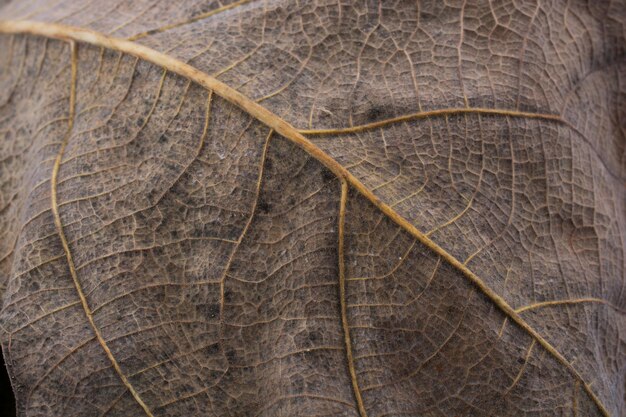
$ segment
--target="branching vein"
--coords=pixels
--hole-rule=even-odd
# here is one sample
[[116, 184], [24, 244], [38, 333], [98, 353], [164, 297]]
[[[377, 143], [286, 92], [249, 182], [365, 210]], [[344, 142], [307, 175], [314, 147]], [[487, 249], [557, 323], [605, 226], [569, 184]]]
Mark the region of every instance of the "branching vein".
[[[348, 184], [366, 198], [391, 220], [456, 269], [510, 318], [514, 322], [528, 333], [550, 354], [569, 371], [580, 384], [604, 416], [609, 416], [608, 411], [578, 371], [563, 355], [532, 327], [498, 294], [465, 265], [419, 230], [390, 206], [383, 202], [343, 166], [305, 137], [302, 133], [315, 134], [323, 134], [318, 130], [301, 131], [297, 129], [264, 107], [213, 77], [177, 59], [142, 45], [127, 40], [114, 38], [86, 29], [57, 24], [28, 21], [0, 21], [0, 32], [9, 34], [26, 33], [58, 39], [83, 42], [129, 54], [162, 67], [181, 76], [185, 77], [214, 92], [226, 100], [236, 105], [249, 114], [298, 146], [326, 167], [341, 180], [346, 192]], [[145, 410], [148, 415], [152, 416], [122, 372], [95, 325], [88, 306], [77, 279], [71, 255], [63, 231], [56, 202], [56, 177], [67, 138], [59, 153], [53, 174], [52, 188], [53, 210], [56, 225], [64, 247], [72, 275], [88, 318], [102, 346], [125, 384]], [[392, 121], [422, 118], [439, 114], [481, 113], [486, 114], [552, 120], [564, 123], [559, 116], [493, 109], [443, 109], [430, 112], [423, 112], [415, 115], [401, 116]], [[364, 127], [354, 127], [349, 129], [365, 130], [378, 126], [371, 124]], [[388, 120], [380, 124], [389, 124]]]
[[621, 313], [625, 313], [625, 311], [621, 309], [617, 306], [604, 299], [589, 297], [585, 298], [571, 299], [545, 301], [532, 304], [521, 307], [515, 310], [517, 313], [521, 313], [530, 310], [552, 306], [591, 303], [603, 304], [608, 306]]
[[164, 32], [178, 27], [204, 19], [205, 19], [220, 13], [249, 3], [254, 0], [242, 0], [217, 8], [205, 13], [192, 17], [192, 18], [174, 23], [134, 35], [128, 38], [128, 40], [133, 41], [152, 35]]
[[337, 135], [361, 132], [387, 126], [395, 123], [404, 122], [433, 117], [452, 115], [473, 114], [504, 116], [521, 118], [551, 120], [556, 122], [565, 123], [561, 116], [557, 114], [528, 112], [512, 110], [476, 107], [461, 108], [449, 108], [426, 111], [421, 111], [361, 125], [341, 128], [315, 129], [300, 129], [299, 132], [304, 135]]
[[123, 372], [120, 366], [110, 350], [94, 320], [91, 308], [89, 306], [82, 288], [77, 276], [72, 254], [70, 250], [58, 209], [57, 192], [57, 187], [58, 175], [66, 146], [70, 138], [74, 123], [75, 115], [77, 72], [78, 63], [76, 42], [70, 40], [71, 52], [71, 79], [68, 127], [62, 142], [53, 167], [51, 178], [51, 208], [55, 224], [67, 261], [70, 273], [84, 311], [97, 340], [105, 352], [113, 367], [127, 389], [149, 417], [153, 417], [153, 415]]
[[343, 179], [341, 179], [341, 191], [338, 226], [338, 257], [339, 279], [339, 291], [341, 318], [344, 337], [348, 369], [355, 399], [359, 413], [361, 417], [367, 417], [367, 413], [365, 409], [355, 369], [349, 325], [347, 315], [346, 286], [344, 250], [345, 230], [345, 216], [348, 191], [348, 183]]

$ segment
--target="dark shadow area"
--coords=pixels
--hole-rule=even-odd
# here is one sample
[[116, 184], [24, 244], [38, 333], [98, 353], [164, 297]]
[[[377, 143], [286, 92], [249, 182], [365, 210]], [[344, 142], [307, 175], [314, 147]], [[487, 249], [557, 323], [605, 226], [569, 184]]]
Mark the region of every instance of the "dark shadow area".
[[15, 398], [12, 389], [10, 381], [5, 364], [1, 348], [0, 351], [0, 416], [5, 417], [16, 417], [16, 411]]

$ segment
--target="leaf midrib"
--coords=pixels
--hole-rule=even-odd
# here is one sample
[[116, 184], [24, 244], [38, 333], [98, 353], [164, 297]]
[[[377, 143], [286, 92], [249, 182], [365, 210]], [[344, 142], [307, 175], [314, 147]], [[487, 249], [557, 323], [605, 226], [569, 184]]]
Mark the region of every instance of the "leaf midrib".
[[[608, 411], [589, 385], [563, 355], [522, 318], [506, 301], [465, 265], [419, 230], [391, 207], [383, 202], [369, 189], [333, 158], [310, 141], [296, 128], [266, 108], [227, 85], [198, 69], [175, 58], [129, 40], [115, 38], [87, 29], [59, 24], [33, 21], [0, 21], [0, 33], [13, 34], [29, 34], [73, 42], [82, 42], [125, 53], [159, 66], [188, 79], [215, 93], [243, 110], [284, 137], [297, 145], [327, 168], [342, 181], [346, 181], [380, 210], [389, 218], [456, 269], [486, 296], [512, 320], [529, 334], [559, 362], [569, 370], [573, 377], [581, 383], [584, 389], [604, 416], [609, 416]], [[516, 117], [528, 117], [526, 113], [520, 112]], [[501, 114], [505, 115], [507, 111], [500, 109]], [[492, 114], [500, 110], [491, 109]]]

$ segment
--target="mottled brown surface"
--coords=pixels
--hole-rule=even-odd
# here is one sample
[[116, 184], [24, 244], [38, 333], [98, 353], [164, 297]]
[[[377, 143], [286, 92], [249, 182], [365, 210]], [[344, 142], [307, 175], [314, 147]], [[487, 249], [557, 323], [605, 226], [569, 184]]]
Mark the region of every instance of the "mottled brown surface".
[[[294, 143], [273, 131], [257, 118], [191, 80], [117, 50], [77, 42], [73, 60], [70, 42], [25, 34], [0, 34], [0, 339], [22, 416], [589, 416], [626, 414], [626, 188], [626, 2], [622, 1], [304, 1], [0, 1], [0, 20], [59, 23], [131, 40], [181, 60], [229, 85], [284, 119], [345, 168], [380, 200], [373, 202]], [[384, 204], [434, 243], [381, 212]], [[468, 269], [494, 292], [488, 293], [468, 280]], [[502, 305], [509, 305], [529, 327], [525, 329]]]

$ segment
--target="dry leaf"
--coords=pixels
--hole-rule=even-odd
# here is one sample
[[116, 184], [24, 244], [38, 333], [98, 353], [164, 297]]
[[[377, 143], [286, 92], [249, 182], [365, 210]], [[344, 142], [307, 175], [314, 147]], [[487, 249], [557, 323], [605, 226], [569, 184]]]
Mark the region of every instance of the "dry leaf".
[[15, 391], [19, 416], [581, 416], [626, 414], [626, 292], [624, 288], [626, 232], [626, 4], [622, 1], [326, 1], [262, 0], [218, 1], [29, 0], [0, 2], [0, 272], [2, 348]]

